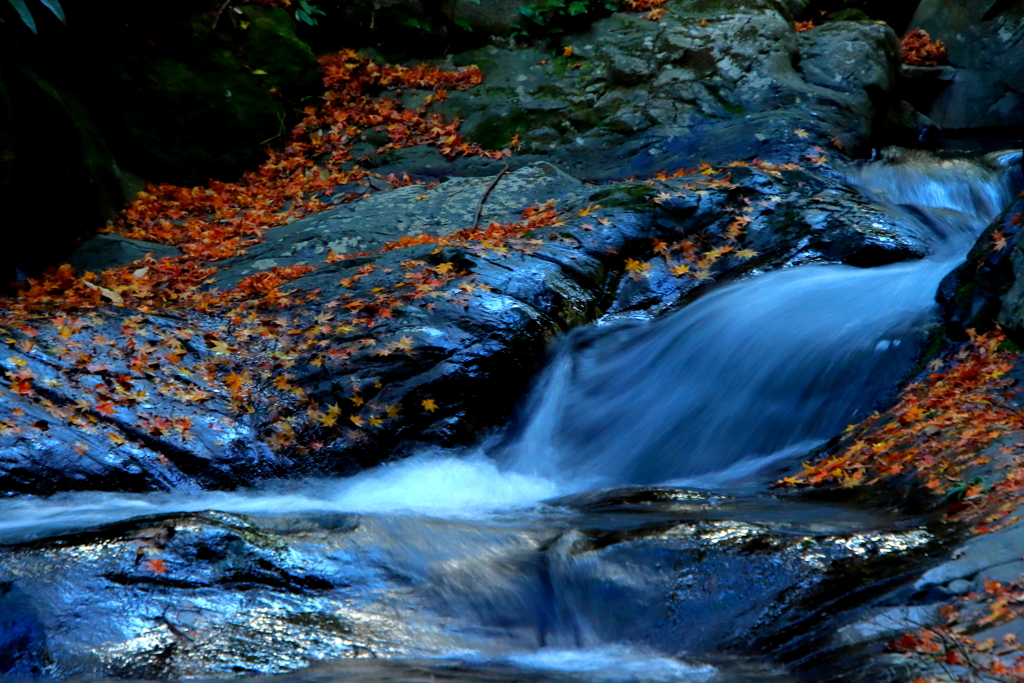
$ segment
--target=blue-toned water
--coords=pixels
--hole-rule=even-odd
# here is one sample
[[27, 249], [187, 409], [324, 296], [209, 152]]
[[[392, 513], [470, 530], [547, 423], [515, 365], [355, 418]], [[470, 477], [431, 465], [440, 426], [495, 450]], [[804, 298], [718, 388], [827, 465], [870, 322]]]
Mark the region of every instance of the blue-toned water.
[[[469, 604], [456, 638], [449, 628], [441, 639], [432, 614], [408, 616], [428, 658], [311, 669], [301, 680], [346, 680], [701, 681], [719, 680], [720, 669], [657, 648], [649, 638], [638, 645], [625, 636], [609, 642], [594, 622], [594, 606], [578, 583], [569, 597], [554, 595], [556, 582], [540, 591], [501, 562], [483, 561], [514, 540], [529, 554], [555, 538], [568, 538], [579, 518], [559, 513], [564, 497], [604, 487], [670, 484], [691, 487], [727, 487], [752, 478], [763, 468], [796, 459], [865, 414], [904, 377], [936, 321], [935, 292], [941, 279], [964, 258], [980, 231], [1007, 205], [1021, 178], [1008, 170], [1021, 156], [1003, 154], [976, 161], [922, 159], [868, 164], [848, 171], [848, 181], [869, 198], [889, 208], [932, 247], [924, 260], [868, 269], [831, 265], [806, 265], [763, 274], [717, 288], [686, 307], [653, 321], [608, 323], [577, 330], [559, 343], [518, 419], [506, 435], [462, 453], [427, 452], [346, 479], [267, 486], [253, 491], [151, 494], [81, 493], [0, 501], [0, 542], [30, 539], [144, 515], [213, 509], [251, 515], [352, 513], [363, 516], [365, 540], [376, 556], [407, 573], [412, 589], [444, 596], [445, 604]], [[501, 610], [530, 612], [534, 600], [554, 601], [541, 632], [501, 633]], [[505, 603], [474, 602], [471, 596], [507, 585]], [[821, 510], [820, 524], [858, 524], [838, 512]], [[565, 576], [572, 577], [591, 571], [566, 558]], [[585, 524], [617, 524], [592, 511]]]

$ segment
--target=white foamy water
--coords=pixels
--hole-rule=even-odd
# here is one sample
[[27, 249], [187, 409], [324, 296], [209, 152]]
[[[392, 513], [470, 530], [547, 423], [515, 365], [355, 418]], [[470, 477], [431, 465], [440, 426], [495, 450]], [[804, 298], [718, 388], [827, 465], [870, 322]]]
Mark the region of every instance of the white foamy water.
[[666, 683], [707, 681], [716, 671], [714, 667], [704, 664], [689, 664], [679, 660], [621, 645], [610, 645], [602, 648], [569, 649], [542, 649], [536, 652], [511, 655], [506, 660], [526, 669], [582, 674], [587, 674], [587, 680], [603, 683]]
[[0, 501], [0, 540], [23, 537], [30, 530], [36, 535], [92, 526], [151, 514], [213, 510], [242, 514], [272, 514], [314, 512], [373, 513], [416, 513], [434, 516], [468, 518], [529, 506], [565, 493], [553, 480], [500, 469], [496, 463], [482, 454], [459, 456], [427, 453], [384, 465], [348, 478], [270, 484], [260, 489], [230, 492], [125, 494], [101, 492], [71, 493], [44, 498], [22, 498]]

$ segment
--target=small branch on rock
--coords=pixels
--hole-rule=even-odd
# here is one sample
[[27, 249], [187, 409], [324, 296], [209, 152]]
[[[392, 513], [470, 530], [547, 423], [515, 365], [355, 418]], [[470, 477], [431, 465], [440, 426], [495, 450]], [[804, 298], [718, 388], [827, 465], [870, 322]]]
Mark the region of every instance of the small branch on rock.
[[486, 200], [490, 193], [504, 174], [508, 172], [509, 168], [507, 162], [503, 168], [493, 179], [481, 197], [478, 204], [473, 224], [470, 228], [470, 232], [476, 231], [481, 216], [483, 207]]

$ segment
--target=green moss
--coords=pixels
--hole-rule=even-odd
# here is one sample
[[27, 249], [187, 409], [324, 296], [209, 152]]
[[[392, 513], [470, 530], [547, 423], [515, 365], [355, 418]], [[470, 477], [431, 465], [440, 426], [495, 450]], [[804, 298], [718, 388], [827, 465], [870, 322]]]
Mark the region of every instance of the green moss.
[[[574, 57], [566, 57], [558, 56], [550, 62], [552, 68], [553, 74], [559, 78], [565, 78], [574, 74], [585, 73], [593, 69], [593, 64], [586, 60]], [[576, 64], [580, 64], [581, 66], [573, 68]]]
[[590, 201], [607, 208], [626, 207], [638, 208], [647, 204], [655, 194], [655, 189], [645, 183], [636, 182], [632, 183], [616, 183], [591, 195]]
[[1008, 338], [1001, 342], [998, 348], [999, 351], [1007, 351], [1015, 353], [1019, 353], [1024, 352], [1024, 348], [1023, 348], [1014, 341]]
[[866, 13], [861, 10], [852, 8], [847, 8], [835, 13], [833, 16], [833, 21], [870, 21], [870, 17]]
[[566, 115], [563, 111], [515, 109], [506, 116], [499, 113], [488, 113], [476, 122], [467, 122], [463, 129], [463, 136], [472, 142], [476, 142], [487, 149], [500, 149], [506, 147], [515, 135], [522, 135], [526, 132], [540, 128], [550, 127], [554, 128], [564, 121]]
[[583, 133], [597, 127], [602, 125], [604, 122], [603, 118], [590, 106], [586, 105], [580, 105], [572, 108], [569, 115], [569, 119], [577, 133]]
[[567, 94], [565, 89], [564, 84], [552, 83], [544, 83], [537, 87], [531, 94], [537, 97], [543, 98], [560, 99], [564, 98]]

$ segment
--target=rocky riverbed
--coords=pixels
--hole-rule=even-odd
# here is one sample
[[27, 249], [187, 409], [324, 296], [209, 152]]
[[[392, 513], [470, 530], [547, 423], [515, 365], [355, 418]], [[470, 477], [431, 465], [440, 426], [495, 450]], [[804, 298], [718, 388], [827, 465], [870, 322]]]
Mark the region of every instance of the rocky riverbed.
[[[881, 145], [938, 130], [925, 103], [902, 99], [922, 74], [901, 66], [898, 34], [883, 22], [838, 20], [798, 32], [793, 8], [768, 0], [674, 0], [655, 16], [617, 12], [549, 46], [496, 43], [441, 60], [447, 69], [480, 67], [483, 83], [438, 95], [420, 80], [378, 91], [374, 106], [463, 119], [464, 155], [443, 152], [444, 144], [391, 145], [387, 127], [368, 125], [347, 135], [341, 165], [319, 176], [352, 180], [289, 199], [278, 225], [231, 238], [221, 229], [237, 214], [186, 215], [183, 190], [172, 215], [91, 239], [72, 254], [69, 267], [2, 301], [0, 364], [0, 674], [144, 679], [288, 673], [370, 680], [898, 680], [930, 670], [911, 654], [882, 654], [893, 639], [941, 622], [940, 605], [1018, 571], [1017, 524], [961, 544], [975, 522], [950, 513], [923, 480], [868, 486], [852, 469], [791, 494], [768, 489], [806, 457], [829, 458], [848, 446], [832, 426], [894, 405], [897, 388], [941, 351], [954, 368], [969, 353], [946, 345], [999, 323], [1015, 339], [1019, 334], [1020, 153], [930, 155]], [[736, 292], [751, 302], [759, 282], [797, 282], [809, 272], [850, 299], [845, 309], [818, 315], [832, 346], [811, 339], [768, 369], [768, 377], [809, 373], [809, 390], [754, 396], [748, 428], [782, 434], [770, 449], [695, 470], [705, 479], [680, 481], [675, 469], [631, 479], [585, 448], [586, 466], [567, 477], [570, 431], [542, 443], [537, 413], [554, 394], [571, 398], [558, 424], [609, 423], [599, 411], [627, 392], [628, 374], [595, 389], [560, 378], [547, 354], [555, 344], [579, 350], [578, 376], [616, 334], [637, 349]], [[764, 334], [792, 311], [814, 316], [793, 286], [789, 309], [766, 297], [759, 328], [743, 318], [707, 347], [755, 362], [800, 336]], [[706, 369], [673, 345], [650, 355], [651, 381], [688, 383]], [[1009, 424], [988, 465], [969, 474], [991, 488], [1014, 463], [1018, 434]], [[673, 426], [692, 433], [730, 405], [728, 390], [751, 382], [711, 373], [717, 403]], [[864, 354], [885, 359], [855, 398], [828, 392]], [[679, 436], [646, 460], [710, 459]], [[900, 325], [855, 332], [886, 306], [907, 317]], [[965, 264], [942, 282], [943, 318], [929, 303], [939, 281], [981, 233]], [[656, 398], [629, 407], [676, 420]], [[815, 400], [840, 412], [804, 424]], [[1020, 368], [1012, 361], [993, 389], [1000, 397]], [[739, 440], [743, 416], [717, 436]], [[821, 483], [844, 501], [821, 502]], [[160, 240], [177, 230], [202, 239]], [[1014, 9], [992, 20], [1011, 27]]]

